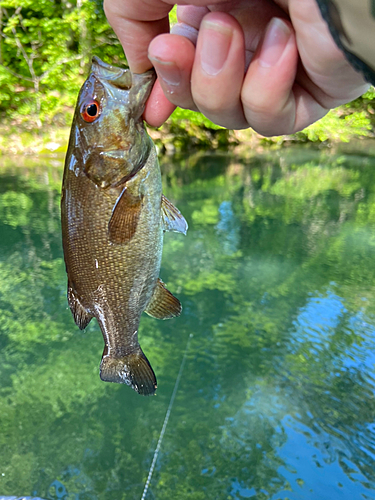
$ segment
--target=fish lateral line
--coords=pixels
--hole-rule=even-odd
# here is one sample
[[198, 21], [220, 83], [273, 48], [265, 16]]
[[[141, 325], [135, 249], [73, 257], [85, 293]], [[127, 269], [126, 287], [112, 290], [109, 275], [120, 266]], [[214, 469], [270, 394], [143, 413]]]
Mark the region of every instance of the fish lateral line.
[[138, 326], [143, 311], [160, 320], [180, 316], [182, 308], [181, 303], [165, 286], [159, 277], [163, 242], [163, 231], [174, 231], [186, 234], [187, 224], [180, 212], [162, 193], [162, 182], [156, 149], [144, 126], [142, 114], [155, 77], [154, 71], [136, 76], [127, 70], [103, 63], [95, 57], [91, 71], [79, 94], [72, 126], [65, 164], [61, 203], [62, 231], [64, 256], [68, 278], [68, 302], [76, 324], [83, 330], [95, 316], [101, 330], [105, 346], [100, 366], [100, 377], [104, 381], [128, 385], [141, 395], [153, 395], [158, 387], [155, 374], [138, 341]]

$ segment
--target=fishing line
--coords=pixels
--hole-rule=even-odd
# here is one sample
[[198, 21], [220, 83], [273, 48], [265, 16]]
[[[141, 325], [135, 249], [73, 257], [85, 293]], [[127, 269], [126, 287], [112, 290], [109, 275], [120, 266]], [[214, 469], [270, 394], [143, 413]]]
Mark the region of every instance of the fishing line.
[[145, 500], [152, 477], [161, 445], [171, 412], [174, 402], [175, 397], [178, 390], [179, 383], [181, 378], [190, 344], [191, 339], [194, 334], [190, 334], [187, 342], [184, 354], [176, 380], [167, 411], [165, 417], [158, 441], [154, 452], [153, 459], [151, 464], [146, 482], [144, 488], [141, 500]]

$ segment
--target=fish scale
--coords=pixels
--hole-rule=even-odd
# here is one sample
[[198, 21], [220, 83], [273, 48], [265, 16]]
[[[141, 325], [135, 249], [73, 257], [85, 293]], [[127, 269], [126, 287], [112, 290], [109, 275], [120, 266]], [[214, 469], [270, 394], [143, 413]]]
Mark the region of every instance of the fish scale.
[[80, 92], [73, 121], [64, 172], [61, 207], [64, 256], [68, 278], [68, 302], [77, 325], [83, 330], [94, 316], [97, 320], [102, 332], [105, 345], [100, 368], [101, 380], [128, 384], [142, 395], [154, 394], [156, 387], [156, 377], [138, 342], [138, 330], [140, 318], [143, 311], [159, 319], [165, 319], [177, 316], [181, 313], [181, 304], [165, 287], [159, 276], [163, 243], [163, 231], [170, 230], [186, 234], [187, 224], [180, 212], [162, 194], [161, 176], [155, 147], [145, 130], [141, 116], [154, 79], [153, 72], [132, 76], [130, 85], [129, 70], [108, 65], [94, 57], [90, 74]]

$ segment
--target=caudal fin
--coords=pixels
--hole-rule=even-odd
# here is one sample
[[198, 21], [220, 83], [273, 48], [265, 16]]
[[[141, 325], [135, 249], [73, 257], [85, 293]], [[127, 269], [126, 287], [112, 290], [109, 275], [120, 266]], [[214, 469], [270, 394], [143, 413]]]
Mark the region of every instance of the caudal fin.
[[115, 357], [112, 355], [103, 355], [100, 368], [100, 378], [104, 381], [118, 383], [124, 383], [132, 387], [137, 393], [144, 395], [153, 395], [157, 387], [157, 381], [153, 370], [149, 362], [140, 347], [137, 352], [121, 357]]

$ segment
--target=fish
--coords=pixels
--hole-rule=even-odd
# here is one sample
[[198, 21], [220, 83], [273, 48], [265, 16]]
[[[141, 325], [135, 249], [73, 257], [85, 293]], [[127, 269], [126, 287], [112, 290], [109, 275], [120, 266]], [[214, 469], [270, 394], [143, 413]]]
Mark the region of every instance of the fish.
[[79, 329], [85, 329], [92, 318], [96, 318], [104, 338], [104, 348], [100, 366], [100, 377], [103, 381], [127, 384], [141, 395], [153, 395], [157, 387], [156, 376], [138, 341], [138, 330], [142, 311], [160, 320], [180, 316], [182, 308], [180, 301], [168, 290], [159, 276], [162, 253], [164, 231], [171, 231], [186, 234], [188, 226], [182, 214], [162, 193], [161, 175], [156, 149], [144, 126], [142, 114], [155, 79], [154, 71], [133, 75], [130, 70], [105, 63], [94, 55], [90, 72], [79, 93], [72, 124], [63, 177], [61, 204], [61, 216], [63, 249], [68, 281], [67, 292], [68, 304]]

